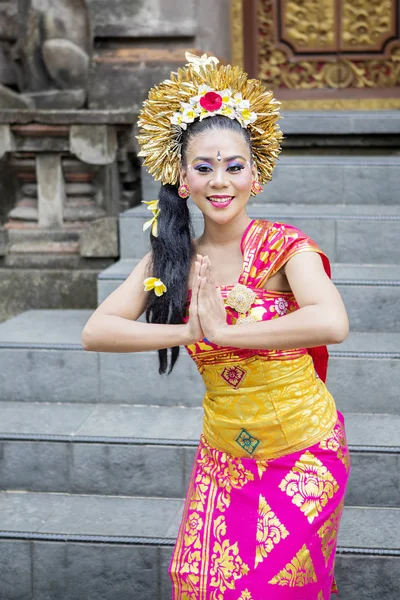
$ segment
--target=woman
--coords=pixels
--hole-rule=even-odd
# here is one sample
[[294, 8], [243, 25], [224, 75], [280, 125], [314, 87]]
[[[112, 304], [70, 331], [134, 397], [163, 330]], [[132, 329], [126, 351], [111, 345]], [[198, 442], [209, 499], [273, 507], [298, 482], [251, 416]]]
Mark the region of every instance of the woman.
[[[327, 344], [341, 343], [348, 334], [348, 320], [341, 297], [330, 279], [329, 261], [317, 244], [297, 228], [281, 223], [250, 219], [245, 211], [250, 196], [261, 192], [261, 184], [269, 180], [279, 151], [278, 104], [259, 82], [247, 79], [239, 67], [219, 66], [215, 58], [187, 56], [189, 64], [151, 91], [139, 118], [141, 153], [151, 174], [162, 182], [159, 200], [149, 202], [152, 252], [143, 258], [124, 283], [103, 302], [87, 322], [81, 339], [85, 350], [129, 352], [159, 349], [160, 373], [173, 370], [181, 344], [186, 346], [205, 382], [204, 427], [195, 460], [178, 537], [170, 565], [174, 600], [328, 600], [332, 591], [337, 591], [333, 575], [337, 535], [350, 467], [343, 417], [326, 387]], [[189, 194], [204, 216], [204, 233], [196, 240], [192, 240], [187, 198]], [[148, 323], [136, 321], [145, 310]]]

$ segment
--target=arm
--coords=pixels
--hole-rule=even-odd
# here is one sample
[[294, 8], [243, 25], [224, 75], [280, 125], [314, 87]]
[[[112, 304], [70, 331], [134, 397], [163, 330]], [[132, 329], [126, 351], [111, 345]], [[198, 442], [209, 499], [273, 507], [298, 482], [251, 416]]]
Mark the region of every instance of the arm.
[[348, 317], [340, 294], [324, 270], [320, 256], [315, 251], [300, 252], [288, 260], [285, 266], [285, 273], [300, 309], [289, 314], [269, 321], [229, 326], [222, 322], [220, 308], [221, 299], [204, 265], [202, 265], [202, 275], [199, 295], [199, 310], [200, 320], [206, 337], [218, 345], [242, 348], [277, 349], [289, 349], [303, 347], [312, 347], [340, 343], [347, 337], [349, 329]]
[[154, 324], [140, 322], [136, 320], [144, 313], [146, 306], [146, 294], [155, 292], [144, 292], [143, 282], [145, 278], [151, 276], [149, 270], [150, 252], [142, 259], [123, 283], [113, 292], [109, 295], [90, 317], [83, 330], [81, 339], [83, 348], [88, 351], [107, 352], [134, 352], [147, 351], [172, 347], [188, 344], [202, 338], [202, 332], [195, 331], [193, 313], [198, 310], [195, 304], [191, 305], [189, 323], [180, 325]]

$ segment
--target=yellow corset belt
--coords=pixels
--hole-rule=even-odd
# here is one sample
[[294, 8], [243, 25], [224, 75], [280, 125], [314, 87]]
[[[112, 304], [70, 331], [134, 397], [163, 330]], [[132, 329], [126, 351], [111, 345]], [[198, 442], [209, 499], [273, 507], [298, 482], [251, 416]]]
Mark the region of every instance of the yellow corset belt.
[[316, 375], [311, 356], [306, 354], [298, 358], [289, 360], [263, 360], [257, 355], [235, 363], [224, 363], [204, 365], [201, 371], [206, 388], [206, 393], [203, 401], [204, 415], [203, 431], [207, 441], [211, 446], [239, 457], [251, 457], [263, 460], [277, 457], [300, 450], [314, 444], [329, 434], [337, 419], [337, 413], [334, 400], [324, 384]]

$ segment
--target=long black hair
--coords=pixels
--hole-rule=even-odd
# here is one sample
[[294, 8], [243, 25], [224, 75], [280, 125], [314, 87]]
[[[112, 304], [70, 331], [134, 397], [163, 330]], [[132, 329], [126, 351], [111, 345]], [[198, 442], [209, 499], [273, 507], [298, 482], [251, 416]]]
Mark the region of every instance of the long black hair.
[[[194, 234], [189, 209], [186, 201], [179, 196], [177, 185], [161, 185], [159, 196], [158, 237], [154, 237], [150, 232], [152, 251], [152, 275], [161, 279], [168, 291], [158, 298], [154, 293], [149, 293], [146, 311], [146, 320], [151, 323], [170, 324], [183, 324], [186, 310], [189, 274], [192, 258], [194, 254], [193, 240]], [[186, 156], [189, 143], [195, 136], [208, 130], [223, 129], [237, 132], [244, 137], [251, 150], [250, 137], [248, 130], [242, 127], [238, 121], [221, 115], [218, 115], [201, 120], [196, 120], [183, 131], [182, 140], [182, 165], [186, 166]], [[170, 349], [170, 361], [167, 349], [159, 350], [159, 373], [171, 372], [179, 356], [179, 346]]]

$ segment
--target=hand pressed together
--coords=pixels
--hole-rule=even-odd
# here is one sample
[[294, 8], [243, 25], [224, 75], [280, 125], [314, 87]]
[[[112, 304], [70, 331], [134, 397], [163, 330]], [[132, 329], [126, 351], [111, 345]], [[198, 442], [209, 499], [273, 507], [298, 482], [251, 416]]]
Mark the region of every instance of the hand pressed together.
[[222, 329], [227, 326], [225, 307], [220, 288], [216, 287], [211, 271], [211, 266], [209, 258], [198, 255], [195, 264], [195, 269], [192, 287], [192, 296], [189, 311], [189, 336], [195, 341], [205, 338], [211, 342], [216, 342]]

